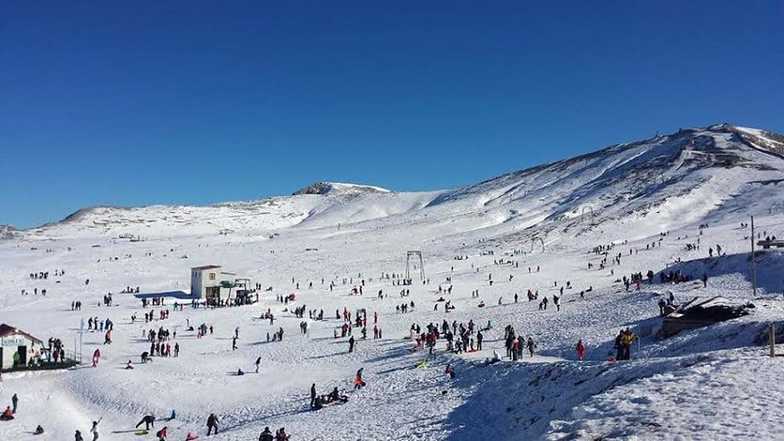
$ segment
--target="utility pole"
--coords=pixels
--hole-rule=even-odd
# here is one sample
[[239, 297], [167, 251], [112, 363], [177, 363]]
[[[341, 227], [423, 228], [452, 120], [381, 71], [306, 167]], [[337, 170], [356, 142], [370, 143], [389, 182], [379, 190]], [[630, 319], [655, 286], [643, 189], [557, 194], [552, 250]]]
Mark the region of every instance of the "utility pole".
[[82, 318], [80, 319], [79, 340], [79, 347], [78, 362], [81, 363], [82, 359], [83, 340], [84, 326], [84, 319]]
[[755, 261], [755, 236], [754, 219], [751, 215], [751, 260], [752, 276], [753, 296], [756, 297], [757, 291], [756, 264]]

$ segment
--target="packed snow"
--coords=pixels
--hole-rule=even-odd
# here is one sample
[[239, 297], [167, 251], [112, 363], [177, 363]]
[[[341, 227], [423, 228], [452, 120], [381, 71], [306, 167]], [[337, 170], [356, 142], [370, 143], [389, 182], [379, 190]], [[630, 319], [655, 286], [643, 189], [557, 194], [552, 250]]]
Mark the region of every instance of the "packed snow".
[[[718, 125], [615, 146], [586, 155], [506, 175], [460, 189], [429, 192], [339, 191], [206, 206], [99, 207], [81, 210], [63, 221], [9, 235], [0, 245], [0, 320], [44, 340], [59, 338], [67, 351], [82, 352], [83, 364], [69, 369], [3, 372], [0, 388], [2, 411], [15, 393], [20, 400], [13, 420], [0, 422], [0, 440], [71, 440], [78, 429], [87, 440], [95, 420], [102, 440], [156, 439], [155, 432], [167, 426], [169, 440], [185, 440], [188, 433], [215, 440], [257, 440], [265, 427], [285, 430], [292, 440], [409, 440], [782, 439], [784, 360], [767, 356], [768, 325], [774, 324], [784, 336], [784, 249], [761, 250], [755, 259], [758, 294], [752, 295], [750, 242], [784, 234], [784, 158], [760, 148], [767, 132]], [[193, 307], [188, 299], [166, 298], [163, 305], [146, 305], [126, 288], [144, 293], [190, 290], [191, 268], [211, 264], [252, 281], [260, 301], [251, 305], [212, 308]], [[660, 302], [673, 298], [676, 304], [715, 295], [735, 304], [753, 303], [745, 316], [661, 338]], [[162, 343], [180, 347], [178, 357], [154, 355], [144, 364], [139, 356], [150, 349], [149, 330], [177, 333]], [[445, 320], [450, 330], [473, 324], [465, 351], [449, 350], [441, 328]], [[629, 360], [616, 360], [615, 336], [627, 327], [636, 335]], [[311, 384], [320, 396], [337, 388], [348, 402], [311, 409]], [[418, 344], [410, 328], [418, 324], [423, 334], [430, 322], [440, 331], [431, 355], [426, 343]], [[525, 339], [521, 358], [507, 356], [506, 326]], [[79, 331], [90, 317], [113, 322], [111, 344], [105, 344], [106, 329]], [[420, 280], [419, 258], [410, 259], [411, 285], [400, 285], [411, 249], [423, 252], [425, 280]], [[155, 429], [141, 435], [135, 426], [146, 415], [156, 415]], [[218, 416], [218, 434], [206, 437], [209, 414]], [[690, 280], [677, 283], [662, 281], [674, 271]], [[346, 326], [345, 312], [353, 325], [363, 309], [367, 325]], [[361, 367], [366, 387], [355, 388], [355, 375]], [[622, 280], [638, 272], [644, 276], [640, 284]], [[348, 328], [356, 342], [352, 352], [343, 331]], [[575, 348], [580, 339], [587, 348], [581, 361]], [[96, 348], [102, 353], [95, 368], [90, 361]], [[750, 214], [760, 237], [751, 238]], [[738, 131], [756, 137], [754, 145]], [[282, 328], [283, 340], [272, 337]], [[32, 434], [39, 424], [45, 433]]]

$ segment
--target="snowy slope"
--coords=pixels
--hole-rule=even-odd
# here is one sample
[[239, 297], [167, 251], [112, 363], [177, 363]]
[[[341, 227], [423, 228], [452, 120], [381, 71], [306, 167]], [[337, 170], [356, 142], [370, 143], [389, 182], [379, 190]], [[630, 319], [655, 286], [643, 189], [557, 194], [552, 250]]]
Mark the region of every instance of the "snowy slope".
[[[784, 336], [784, 252], [770, 249], [757, 255], [758, 297], [751, 296], [748, 214], [754, 214], [758, 235], [784, 237], [783, 164], [773, 147], [777, 138], [764, 132], [719, 125], [611, 147], [587, 155], [509, 174], [464, 188], [437, 192], [405, 193], [352, 189], [201, 207], [86, 208], [63, 221], [24, 232], [0, 243], [0, 319], [44, 339], [55, 335], [73, 350], [81, 320], [111, 318], [115, 324], [112, 345], [103, 345], [103, 332], [84, 333], [84, 356], [99, 348], [103, 355], [99, 367], [37, 373], [4, 373], [0, 405], [17, 392], [21, 408], [12, 422], [0, 422], [0, 440], [73, 440], [74, 429], [86, 434], [91, 421], [103, 416], [100, 440], [155, 439], [133, 435], [133, 427], [146, 412], [163, 418], [175, 408], [178, 418], [156, 424], [169, 426], [170, 440], [182, 440], [189, 431], [204, 437], [206, 416], [214, 411], [222, 421], [216, 440], [256, 440], [263, 427], [285, 427], [294, 440], [518, 440], [674, 439], [737, 440], [780, 439], [784, 434], [781, 395], [784, 363], [764, 357], [767, 324], [775, 323]], [[219, 309], [147, 307], [121, 289], [139, 286], [142, 292], [188, 288], [190, 266], [217, 264], [264, 287], [257, 305]], [[657, 338], [658, 300], [672, 293], [678, 302], [719, 295], [737, 302], [753, 301], [755, 307], [748, 316], [663, 339]], [[409, 340], [411, 326], [445, 321], [487, 326], [483, 350], [460, 354], [447, 352], [442, 338], [432, 356]], [[142, 332], [162, 328], [176, 330], [181, 356], [139, 364], [139, 354], [150, 347]], [[648, 284], [626, 291], [620, 277], [646, 271], [679, 271], [696, 279], [707, 274], [709, 283]], [[428, 280], [401, 287], [381, 275], [404, 272], [406, 250], [422, 250]], [[368, 310], [368, 339], [354, 327], [357, 349], [349, 354], [346, 338], [333, 338], [343, 322], [334, 312]], [[536, 340], [536, 355], [516, 362], [504, 358], [504, 326]], [[629, 326], [640, 336], [629, 362], [608, 362], [618, 330]], [[310, 411], [308, 392], [313, 382], [322, 394], [337, 386], [349, 396], [348, 404]], [[525, 298], [529, 289], [551, 300], [567, 282], [558, 311]], [[325, 320], [294, 317], [294, 306], [324, 312]], [[368, 387], [353, 392], [351, 378], [363, 366]], [[211, 324], [215, 332], [199, 339], [187, 326]], [[573, 349], [579, 338], [587, 345], [587, 360], [578, 362]], [[611, 245], [606, 268], [599, 267], [604, 255], [590, 252], [596, 245]], [[283, 342], [267, 342], [267, 336], [281, 327], [286, 331]], [[97, 306], [108, 291], [114, 294], [114, 306]], [[495, 351], [505, 359], [488, 367], [484, 362]], [[274, 325], [258, 317], [268, 309], [276, 315]], [[415, 301], [410, 313], [398, 313], [395, 306]], [[30, 272], [50, 271], [47, 280], [30, 279]], [[443, 373], [448, 363], [458, 371], [453, 381]], [[275, 297], [295, 293], [296, 301], [283, 304]], [[238, 350], [230, 349], [235, 327], [239, 327]], [[85, 302], [82, 312], [69, 309], [75, 299]], [[153, 310], [157, 320], [146, 324], [142, 314]], [[119, 239], [120, 235], [141, 235], [142, 242]], [[47, 433], [36, 437], [30, 433], [40, 423]], [[373, 339], [373, 325], [383, 329], [383, 338]], [[260, 374], [253, 373], [255, 358], [262, 357]], [[447, 314], [439, 297], [456, 307]], [[170, 319], [157, 319], [162, 308], [170, 311]], [[708, 255], [720, 243], [724, 256]], [[136, 369], [122, 369], [130, 358]], [[248, 375], [233, 375], [241, 367]], [[363, 295], [351, 294], [362, 285]]]
[[161, 205], [135, 208], [99, 207], [80, 210], [60, 222], [31, 230], [27, 233], [33, 237], [117, 237], [121, 235], [135, 235], [143, 238], [152, 237], [235, 233], [247, 236], [264, 236], [278, 229], [290, 227], [303, 223], [352, 223], [400, 213], [419, 208], [427, 203], [436, 194], [431, 192], [419, 193], [408, 193], [340, 191], [335, 193], [319, 194], [304, 194], [288, 197], [276, 197], [258, 201], [227, 203], [209, 206], [165, 206]]
[[414, 222], [441, 223], [457, 218], [490, 235], [500, 237], [536, 226], [539, 235], [565, 231], [572, 235], [610, 222], [623, 223], [627, 228], [664, 229], [685, 226], [709, 217], [732, 215], [732, 210], [718, 210], [723, 206], [747, 206], [763, 199], [765, 206], [784, 206], [784, 159], [781, 155], [783, 138], [770, 132], [721, 124], [699, 129], [684, 129], [672, 134], [642, 141], [616, 145], [578, 157], [511, 173], [470, 186], [442, 192], [398, 193], [372, 186], [323, 182], [313, 184], [288, 197], [277, 197], [259, 201], [227, 203], [210, 206], [156, 206], [136, 208], [97, 207], [78, 211], [64, 220], [32, 231], [41, 237], [116, 236], [123, 234], [146, 236], [195, 235], [212, 234], [222, 231], [254, 236], [300, 224], [310, 226], [337, 226], [382, 219], [389, 224]]

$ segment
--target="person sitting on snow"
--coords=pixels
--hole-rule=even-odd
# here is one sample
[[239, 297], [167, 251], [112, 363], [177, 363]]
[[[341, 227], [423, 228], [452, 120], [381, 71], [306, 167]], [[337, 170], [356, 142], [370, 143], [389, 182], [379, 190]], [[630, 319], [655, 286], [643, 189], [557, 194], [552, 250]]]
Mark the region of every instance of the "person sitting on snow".
[[12, 410], [10, 406], [7, 406], [3, 413], [0, 416], [0, 420], [10, 420], [14, 419], [13, 411]]

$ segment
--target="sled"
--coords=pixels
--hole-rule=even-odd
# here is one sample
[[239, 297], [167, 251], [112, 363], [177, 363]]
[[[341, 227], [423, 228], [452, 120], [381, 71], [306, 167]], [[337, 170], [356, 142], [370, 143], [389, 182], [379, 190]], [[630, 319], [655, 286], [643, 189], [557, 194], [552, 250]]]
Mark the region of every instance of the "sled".
[[141, 436], [149, 434], [149, 431], [147, 430], [138, 430], [134, 432], [134, 435], [139, 436]]
[[416, 367], [419, 368], [425, 368], [429, 365], [428, 364], [427, 360], [421, 360], [416, 363]]

